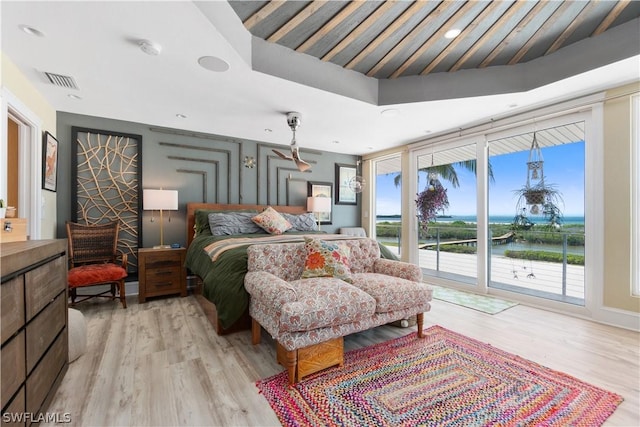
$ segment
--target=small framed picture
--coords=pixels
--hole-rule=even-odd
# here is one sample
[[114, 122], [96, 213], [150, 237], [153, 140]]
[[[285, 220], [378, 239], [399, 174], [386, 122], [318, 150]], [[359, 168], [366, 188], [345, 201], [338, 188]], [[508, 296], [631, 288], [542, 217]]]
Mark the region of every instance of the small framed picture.
[[42, 188], [51, 191], [56, 192], [57, 184], [58, 149], [58, 141], [53, 135], [45, 131], [43, 138], [43, 155]]
[[314, 203], [314, 206], [310, 206], [308, 201], [307, 209], [315, 214], [320, 224], [332, 224], [332, 201], [331, 196], [333, 192], [333, 185], [329, 182], [314, 182], [308, 181], [308, 189], [307, 196], [324, 200], [320, 200], [327, 203]]
[[335, 197], [337, 205], [357, 205], [357, 195], [352, 186], [352, 184], [355, 179], [357, 173], [356, 166], [335, 163], [335, 174], [336, 192]]

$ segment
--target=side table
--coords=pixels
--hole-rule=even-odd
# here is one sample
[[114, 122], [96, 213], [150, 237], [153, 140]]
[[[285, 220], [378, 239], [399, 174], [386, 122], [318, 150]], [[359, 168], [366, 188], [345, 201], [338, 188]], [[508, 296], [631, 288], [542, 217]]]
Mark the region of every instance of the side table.
[[187, 296], [185, 259], [186, 253], [186, 248], [139, 248], [138, 253], [139, 279], [139, 303], [144, 303], [150, 297], [179, 294], [183, 297]]

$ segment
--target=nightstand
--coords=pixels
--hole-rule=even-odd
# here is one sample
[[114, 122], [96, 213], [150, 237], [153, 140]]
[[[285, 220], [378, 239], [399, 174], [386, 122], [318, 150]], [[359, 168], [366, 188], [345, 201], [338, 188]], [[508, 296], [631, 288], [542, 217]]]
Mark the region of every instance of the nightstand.
[[139, 303], [145, 302], [147, 298], [152, 297], [179, 294], [183, 297], [187, 296], [185, 258], [186, 252], [186, 248], [162, 248], [158, 249], [146, 248], [139, 248], [138, 253], [139, 281]]

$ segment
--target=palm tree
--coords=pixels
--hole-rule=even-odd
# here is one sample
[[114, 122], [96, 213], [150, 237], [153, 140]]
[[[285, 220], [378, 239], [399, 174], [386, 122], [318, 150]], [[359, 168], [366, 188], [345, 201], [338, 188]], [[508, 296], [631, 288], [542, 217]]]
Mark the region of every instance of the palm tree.
[[[455, 168], [457, 166], [465, 169], [476, 174], [476, 167], [477, 163], [476, 160], [467, 160], [450, 164], [434, 166], [419, 169], [419, 171], [426, 172], [427, 174], [432, 173], [436, 173], [442, 179], [450, 182], [453, 188], [458, 188], [460, 184], [458, 178]], [[488, 173], [490, 182], [495, 182], [491, 165], [489, 162], [488, 167]], [[401, 175], [399, 172], [394, 178], [394, 183], [396, 187], [400, 186], [401, 180]]]

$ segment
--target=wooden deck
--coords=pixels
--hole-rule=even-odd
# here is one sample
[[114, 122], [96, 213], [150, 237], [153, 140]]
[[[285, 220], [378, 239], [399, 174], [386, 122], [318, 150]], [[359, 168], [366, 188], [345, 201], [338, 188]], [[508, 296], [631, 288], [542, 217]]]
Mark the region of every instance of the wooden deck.
[[[511, 231], [501, 236], [497, 236], [492, 238], [492, 245], [502, 245], [507, 244], [513, 241], [515, 233]], [[473, 246], [477, 246], [477, 238], [473, 239], [469, 239], [450, 241], [443, 241], [439, 242], [440, 245], [458, 245]], [[419, 246], [419, 249], [428, 249], [437, 246], [438, 242], [431, 242]]]

